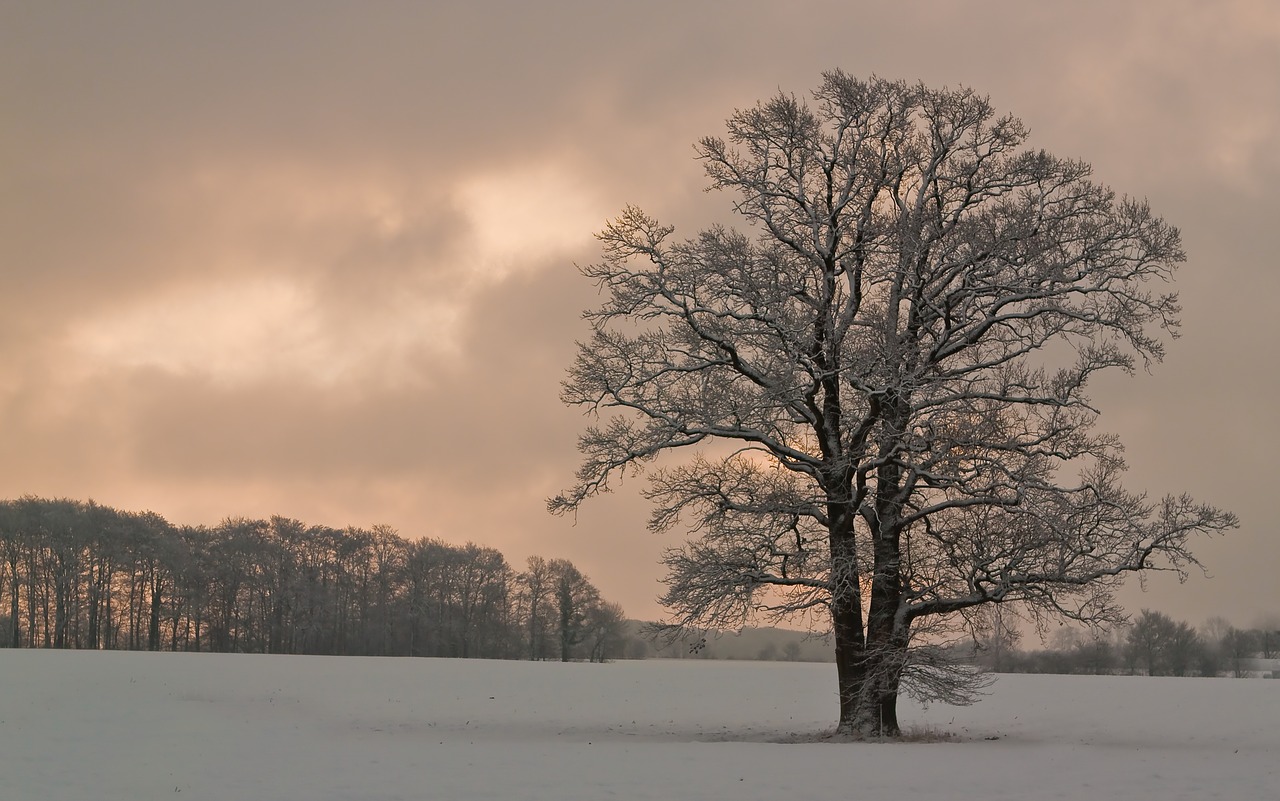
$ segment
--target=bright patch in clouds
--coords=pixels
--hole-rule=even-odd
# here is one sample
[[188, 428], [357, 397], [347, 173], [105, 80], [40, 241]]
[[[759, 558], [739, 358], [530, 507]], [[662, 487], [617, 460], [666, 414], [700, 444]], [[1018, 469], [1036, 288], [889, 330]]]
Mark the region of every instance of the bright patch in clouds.
[[[192, 257], [214, 262], [230, 259], [236, 264], [265, 263], [254, 275], [237, 268], [231, 277], [190, 283], [105, 310], [73, 324], [68, 340], [86, 371], [149, 368], [237, 385], [281, 377], [326, 388], [345, 383], [395, 385], [422, 377], [422, 360], [459, 357], [461, 323], [488, 287], [561, 258], [568, 263], [575, 250], [588, 246], [603, 217], [586, 183], [561, 166], [546, 164], [458, 178], [445, 191], [459, 216], [451, 246], [435, 252], [412, 245], [436, 237], [426, 224], [429, 215], [402, 186], [365, 175], [264, 169], [254, 176], [234, 169], [201, 171], [197, 196], [207, 201], [244, 196], [256, 199], [248, 204], [214, 204], [221, 222], [190, 248]], [[345, 262], [356, 272], [377, 261], [394, 282], [361, 297], [337, 296], [318, 279], [325, 265]], [[239, 175], [259, 191], [245, 191], [235, 177]], [[387, 271], [388, 259], [399, 261]]]
[[200, 286], [187, 286], [79, 324], [70, 332], [70, 343], [91, 368], [155, 368], [182, 375], [203, 375], [234, 385], [283, 375], [327, 386], [347, 379], [382, 378], [391, 380], [412, 372], [408, 362], [422, 352], [445, 356], [457, 348], [453, 333], [458, 311], [447, 303], [398, 300], [389, 308], [354, 311], [337, 320], [325, 312], [308, 289], [280, 277]]
[[523, 268], [527, 269], [545, 259], [589, 244], [593, 233], [602, 227], [603, 221], [599, 205], [584, 183], [566, 169], [556, 165], [541, 165], [473, 177], [461, 182], [456, 194], [457, 202], [469, 223], [478, 255], [476, 262], [482, 281], [499, 280]]

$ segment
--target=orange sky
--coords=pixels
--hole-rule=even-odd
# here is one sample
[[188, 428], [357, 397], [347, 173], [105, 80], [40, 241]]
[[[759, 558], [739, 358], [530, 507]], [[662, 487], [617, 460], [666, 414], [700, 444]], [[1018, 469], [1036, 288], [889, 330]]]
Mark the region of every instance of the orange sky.
[[388, 523], [404, 534], [496, 545], [518, 566], [530, 554], [571, 558], [633, 616], [657, 616], [658, 556], [678, 535], [647, 535], [636, 482], [586, 507], [576, 521], [547, 516], [543, 501], [571, 482], [580, 414], [558, 404], [558, 386], [584, 328], [577, 317], [597, 296], [572, 265], [594, 258], [592, 232], [630, 202], [687, 232], [727, 217], [728, 197], [707, 194], [691, 145], [739, 108], [782, 89], [806, 93], [826, 68], [976, 88], [1030, 125], [1033, 145], [1093, 163], [1098, 179], [1138, 196], [1182, 230], [1189, 259], [1181, 274], [1184, 334], [1152, 374], [1102, 381], [1093, 397], [1129, 448], [1130, 484], [1158, 495], [1185, 490], [1242, 516], [1240, 531], [1198, 548], [1214, 578], [1158, 582], [1125, 598], [1197, 622], [1217, 613], [1245, 626], [1280, 610], [1273, 461], [1278, 452], [1275, 230], [1280, 214], [1280, 8], [1266, 0], [1043, 3], [1006, 2], [408, 3], [242, 2], [33, 3], [3, 11], [0, 35], [0, 496], [67, 496], [157, 512], [181, 523], [215, 523], [226, 515], [285, 515], [334, 526]]

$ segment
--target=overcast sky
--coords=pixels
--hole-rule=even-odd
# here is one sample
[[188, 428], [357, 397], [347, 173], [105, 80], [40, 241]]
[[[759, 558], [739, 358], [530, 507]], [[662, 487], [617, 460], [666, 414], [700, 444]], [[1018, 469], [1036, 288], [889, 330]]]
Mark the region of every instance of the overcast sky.
[[636, 482], [586, 506], [576, 521], [546, 514], [545, 499], [571, 484], [581, 412], [560, 406], [557, 392], [596, 291], [573, 266], [596, 258], [591, 234], [630, 202], [689, 233], [725, 217], [729, 197], [707, 193], [691, 143], [721, 131], [729, 113], [783, 89], [805, 94], [828, 68], [977, 89], [1030, 125], [1032, 145], [1093, 163], [1098, 180], [1140, 197], [1182, 230], [1189, 258], [1178, 279], [1184, 307], [1182, 337], [1152, 373], [1101, 382], [1093, 393], [1104, 424], [1128, 445], [1129, 485], [1157, 495], [1185, 491], [1240, 514], [1241, 530], [1197, 548], [1212, 575], [1125, 591], [1130, 608], [1156, 607], [1197, 624], [1215, 613], [1247, 626], [1280, 609], [1276, 496], [1280, 199], [1280, 6], [1269, 0], [1103, 2], [569, 2], [6, 2], [0, 12], [0, 497], [70, 497], [163, 514], [173, 522], [215, 524], [223, 517], [284, 515], [335, 526], [389, 524], [405, 535], [495, 545], [518, 567], [529, 554], [570, 558], [633, 617], [656, 617], [660, 551], [679, 535], [649, 535]]

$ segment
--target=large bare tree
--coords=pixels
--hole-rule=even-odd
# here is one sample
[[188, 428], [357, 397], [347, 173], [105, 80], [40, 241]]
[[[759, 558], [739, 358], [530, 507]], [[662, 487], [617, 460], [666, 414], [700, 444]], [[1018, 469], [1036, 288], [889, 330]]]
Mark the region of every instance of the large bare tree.
[[1096, 372], [1133, 369], [1163, 357], [1162, 336], [1176, 334], [1178, 304], [1165, 286], [1184, 257], [1178, 232], [1140, 203], [1091, 181], [1089, 165], [1025, 148], [1026, 128], [975, 93], [829, 73], [808, 102], [784, 93], [729, 118], [727, 139], [705, 138], [696, 146], [714, 189], [730, 190], [750, 234], [715, 226], [686, 241], [639, 209], [628, 208], [600, 234], [604, 258], [582, 270], [606, 293], [564, 384], [563, 400], [606, 416], [579, 439], [584, 459], [573, 488], [548, 502], [553, 512], [570, 511], [668, 450], [693, 449], [689, 459], [666, 459], [650, 471], [654, 531], [687, 524], [693, 536], [667, 553], [667, 603], [675, 626], [737, 626], [758, 618], [824, 612], [833, 634], [839, 682], [839, 733], [857, 736], [897, 733], [896, 698], [905, 675], [944, 697], [950, 689], [931, 650], [913, 651], [921, 631], [997, 602], [1093, 622], [1119, 617], [1112, 593], [1123, 573], [1194, 566], [1190, 536], [1234, 527], [1235, 517], [1181, 495], [1154, 502], [1122, 488], [1120, 443], [1095, 429], [1096, 412], [1084, 390]]

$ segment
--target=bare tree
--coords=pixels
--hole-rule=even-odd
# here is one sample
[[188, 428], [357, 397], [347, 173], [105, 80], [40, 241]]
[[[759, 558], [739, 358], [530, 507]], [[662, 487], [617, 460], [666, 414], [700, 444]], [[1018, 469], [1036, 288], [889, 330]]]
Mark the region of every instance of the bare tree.
[[1115, 651], [1112, 643], [1111, 630], [1098, 626], [1091, 626], [1076, 647], [1076, 654], [1079, 668], [1082, 672], [1098, 675], [1105, 673], [1113, 668], [1115, 661]]
[[983, 653], [985, 662], [994, 672], [1004, 672], [1008, 671], [1021, 639], [1021, 631], [1007, 608], [997, 603], [986, 607], [980, 607], [983, 613], [973, 616], [971, 624], [979, 650]]
[[1168, 616], [1160, 612], [1144, 609], [1128, 631], [1127, 638], [1128, 647], [1134, 655], [1135, 663], [1145, 668], [1147, 675], [1152, 676], [1168, 674], [1171, 670], [1171, 661], [1170, 656], [1177, 634], [1177, 624]]
[[527, 641], [529, 660], [545, 659], [548, 655], [551, 625], [553, 621], [554, 587], [554, 572], [549, 562], [542, 557], [537, 555], [528, 557], [525, 570], [518, 578], [519, 596]]
[[[1121, 487], [1120, 443], [1093, 428], [1097, 413], [1084, 390], [1094, 374], [1160, 360], [1160, 333], [1177, 329], [1177, 295], [1158, 291], [1184, 259], [1178, 233], [1141, 203], [1091, 181], [1089, 165], [1024, 148], [1026, 129], [970, 90], [939, 89], [830, 72], [809, 104], [786, 93], [730, 117], [727, 140], [709, 136], [697, 145], [713, 187], [737, 193], [734, 205], [756, 236], [717, 226], [677, 242], [672, 228], [631, 207], [601, 232], [603, 260], [582, 270], [607, 293], [602, 306], [585, 314], [593, 329], [564, 382], [563, 400], [609, 417], [580, 436], [583, 459], [574, 487], [548, 502], [552, 512], [567, 512], [668, 450], [707, 449], [651, 471], [652, 530], [688, 524], [694, 538], [665, 555], [672, 626], [733, 628], [753, 619], [824, 613], [832, 629], [838, 671], [839, 733], [856, 736], [897, 733], [896, 700], [922, 627], [939, 634], [965, 610], [991, 603], [1017, 603], [1030, 613], [1101, 622], [1122, 616], [1111, 595], [1123, 573], [1153, 569], [1185, 570], [1196, 562], [1187, 545], [1191, 535], [1234, 527], [1235, 517], [1181, 495], [1154, 502]], [[924, 693], [947, 692], [930, 642], [920, 654]]]
[[1170, 672], [1175, 676], [1185, 676], [1192, 667], [1199, 661], [1199, 657], [1204, 649], [1204, 645], [1194, 628], [1184, 621], [1177, 621], [1174, 626], [1171, 639], [1168, 645], [1167, 654]]
[[590, 662], [603, 662], [618, 655], [622, 648], [625, 632], [625, 614], [620, 604], [598, 600], [595, 604], [588, 609], [585, 616], [585, 642]]
[[1260, 617], [1255, 625], [1254, 632], [1259, 641], [1261, 648], [1261, 654], [1263, 658], [1270, 659], [1275, 656], [1280, 645], [1280, 618], [1273, 614], [1268, 614]]
[[572, 657], [574, 647], [586, 639], [589, 632], [588, 621], [590, 612], [600, 605], [600, 596], [596, 587], [569, 560], [553, 559], [548, 562], [552, 576], [557, 615], [557, 628], [561, 661], [568, 662]]
[[1233, 677], [1242, 678], [1248, 676], [1247, 661], [1257, 653], [1257, 639], [1252, 631], [1241, 630], [1233, 627], [1227, 631], [1222, 641], [1222, 646], [1225, 654], [1230, 663]]
[[0, 501], [0, 558], [3, 558], [8, 574], [7, 588], [9, 595], [7, 607], [8, 617], [6, 631], [8, 646], [14, 648], [20, 647], [22, 643], [21, 615], [22, 559], [26, 546], [27, 536], [24, 525], [21, 504], [11, 500]]

